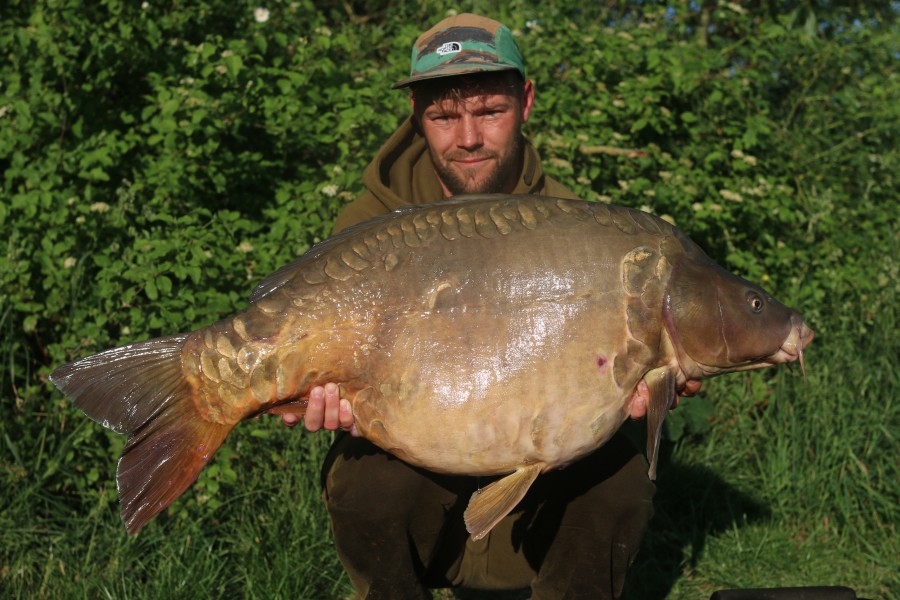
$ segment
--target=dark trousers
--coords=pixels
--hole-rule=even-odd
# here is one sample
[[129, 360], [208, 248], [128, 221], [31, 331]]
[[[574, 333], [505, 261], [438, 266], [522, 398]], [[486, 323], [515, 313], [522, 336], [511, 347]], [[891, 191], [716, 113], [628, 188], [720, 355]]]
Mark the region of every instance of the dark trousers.
[[324, 497], [332, 522], [338, 554], [360, 598], [391, 600], [431, 598], [427, 588], [459, 586], [483, 589], [514, 589], [532, 587], [532, 599], [619, 598], [626, 571], [636, 554], [651, 515], [655, 485], [647, 478], [647, 461], [622, 434], [617, 434], [609, 443], [591, 455], [562, 470], [540, 475], [520, 505], [482, 540], [472, 541], [464, 528], [463, 513], [472, 493], [497, 478], [438, 475], [409, 465], [362, 439], [344, 435], [335, 442], [323, 467]]

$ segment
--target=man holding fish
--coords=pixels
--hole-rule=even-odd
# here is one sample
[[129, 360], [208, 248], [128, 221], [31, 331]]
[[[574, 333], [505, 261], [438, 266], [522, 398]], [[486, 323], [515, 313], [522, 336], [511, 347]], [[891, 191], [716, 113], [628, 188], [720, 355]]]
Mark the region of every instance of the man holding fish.
[[[338, 553], [360, 598], [429, 598], [428, 588], [461, 586], [485, 589], [532, 588], [533, 598], [615, 598], [621, 594], [626, 571], [636, 555], [652, 512], [653, 487], [645, 458], [621, 432], [589, 457], [538, 479], [520, 505], [479, 541], [469, 537], [461, 516], [471, 495], [495, 479], [435, 474], [401, 461], [356, 434], [350, 403], [340, 398], [337, 384], [313, 387], [303, 421], [309, 431], [344, 429], [324, 465], [325, 499], [332, 521]], [[508, 193], [577, 198], [572, 192], [543, 172], [539, 155], [520, 130], [534, 109], [535, 85], [526, 78], [522, 57], [510, 31], [497, 21], [466, 13], [444, 20], [418, 38], [413, 48], [410, 77], [391, 86], [410, 89], [412, 114], [389, 139], [363, 175], [368, 190], [345, 210], [336, 221], [334, 232], [397, 209], [463, 193]], [[642, 383], [631, 409], [632, 419], [646, 415], [647, 387]], [[683, 394], [695, 393], [701, 385], [693, 380], [686, 382]], [[301, 415], [283, 414], [285, 425], [297, 425]]]
[[[128, 437], [115, 474], [126, 531], [134, 535], [185, 492], [237, 424], [266, 412], [281, 414], [289, 425], [305, 414], [307, 430], [346, 428], [323, 465], [324, 492], [339, 555], [359, 595], [371, 599], [428, 598], [428, 588], [462, 586], [486, 589], [531, 588], [533, 598], [617, 598], [650, 517], [662, 424], [678, 393], [696, 392], [701, 378], [798, 361], [814, 335], [800, 313], [779, 303], [763, 289], [719, 267], [682, 232], [662, 219], [633, 209], [578, 200], [542, 172], [537, 152], [520, 134], [535, 99], [510, 31], [495, 21], [461, 14], [423, 34], [414, 47], [411, 76], [394, 87], [410, 86], [413, 116], [390, 138], [363, 177], [369, 190], [338, 219], [336, 229], [369, 219], [321, 243], [262, 281], [245, 309], [202, 328], [112, 348], [58, 367], [49, 377], [90, 419]], [[647, 460], [617, 431], [626, 419], [647, 417]]]

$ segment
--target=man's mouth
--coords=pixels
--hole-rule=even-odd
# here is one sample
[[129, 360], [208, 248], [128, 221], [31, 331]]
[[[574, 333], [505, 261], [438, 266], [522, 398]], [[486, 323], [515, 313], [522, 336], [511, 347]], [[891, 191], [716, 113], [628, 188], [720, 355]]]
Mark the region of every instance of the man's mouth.
[[474, 157], [469, 157], [451, 158], [451, 161], [462, 166], [467, 167], [478, 166], [490, 160], [493, 157], [487, 156], [478, 156]]

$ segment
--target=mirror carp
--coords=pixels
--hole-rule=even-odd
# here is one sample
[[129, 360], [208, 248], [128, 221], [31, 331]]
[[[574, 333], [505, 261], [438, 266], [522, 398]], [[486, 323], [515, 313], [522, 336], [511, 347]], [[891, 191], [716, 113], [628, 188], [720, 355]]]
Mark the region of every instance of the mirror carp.
[[639, 385], [650, 389], [647, 407], [649, 477], [655, 477], [659, 438], [666, 413], [685, 381], [795, 361], [814, 335], [799, 313], [782, 305], [761, 288], [723, 270], [680, 230], [652, 215], [620, 206], [532, 196], [476, 195], [406, 209], [363, 223], [319, 244], [268, 278], [254, 291], [247, 309], [200, 330], [118, 347], [59, 367], [49, 379], [92, 419], [129, 438], [116, 470], [122, 517], [128, 531], [133, 534], [180, 496], [192, 483], [237, 423], [290, 402], [300, 407], [312, 387], [334, 381], [351, 404], [357, 431], [381, 448], [414, 465], [449, 474], [506, 475], [473, 495], [465, 514], [467, 530], [481, 538], [520, 501], [539, 474], [573, 462], [604, 445], [629, 416]]

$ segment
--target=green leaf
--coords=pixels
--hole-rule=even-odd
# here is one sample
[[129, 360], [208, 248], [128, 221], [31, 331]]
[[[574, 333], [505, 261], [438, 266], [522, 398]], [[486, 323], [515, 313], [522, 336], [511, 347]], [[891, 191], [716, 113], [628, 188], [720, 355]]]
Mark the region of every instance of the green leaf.
[[145, 286], [144, 290], [148, 298], [153, 301], [157, 300], [159, 295], [158, 290], [156, 283], [153, 279], [150, 279], [145, 282]]

